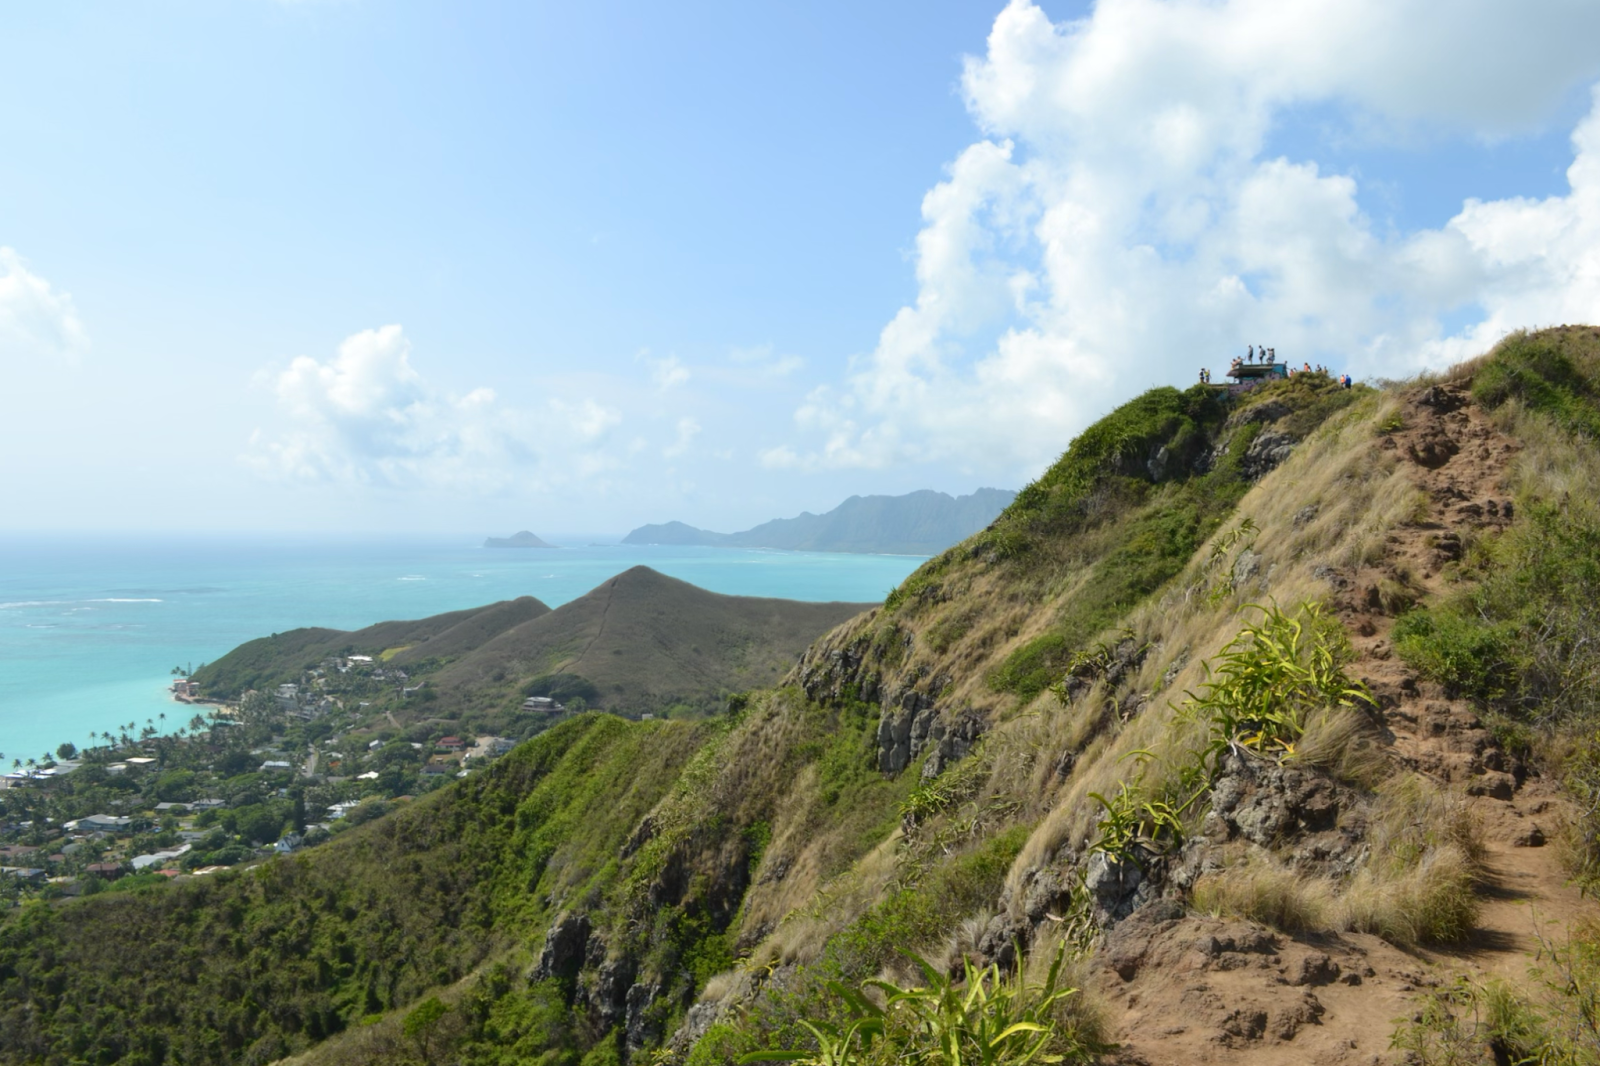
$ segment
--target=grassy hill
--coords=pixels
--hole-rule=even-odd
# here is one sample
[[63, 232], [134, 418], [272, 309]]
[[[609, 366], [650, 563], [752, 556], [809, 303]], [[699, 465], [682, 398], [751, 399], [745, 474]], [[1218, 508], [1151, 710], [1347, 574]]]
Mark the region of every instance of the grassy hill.
[[[661, 711], [676, 707], [700, 711], [718, 708], [728, 694], [774, 684], [817, 636], [872, 605], [831, 602], [818, 603], [716, 594], [639, 565], [609, 580], [578, 599], [493, 634], [429, 676], [447, 703], [468, 707], [491, 706], [532, 693], [582, 697], [588, 706], [631, 711]], [[392, 657], [397, 666], [423, 662], [439, 655], [437, 642], [417, 645]]]
[[[762, 1049], [815, 1048], [818, 1034], [882, 1032], [870, 1050], [848, 1039], [840, 1062], [950, 1061], [923, 1041], [942, 1033], [985, 1061], [1023, 1062], [1019, 1035], [1068, 1062], [1329, 1061], [1592, 1062], [1600, 965], [1595, 907], [1600, 752], [1592, 694], [1600, 632], [1600, 330], [1573, 328], [1510, 338], [1485, 358], [1431, 380], [1349, 391], [1314, 373], [1247, 391], [1153, 389], [1091, 427], [987, 529], [926, 563], [880, 606], [831, 628], [778, 683], [697, 724], [584, 715], [528, 742], [494, 766], [304, 855], [204, 884], [161, 885], [122, 900], [33, 907], [0, 924], [0, 1062], [261, 1062], [291, 1052], [303, 1066], [407, 1061], [597, 1066], [629, 1060], [714, 1066]], [[509, 680], [624, 658], [647, 637], [609, 634], [619, 604], [669, 598], [653, 576], [592, 593], [570, 642], [535, 640], [559, 610], [491, 638]], [[880, 977], [911, 992], [881, 1019], [855, 989]], [[1054, 999], [1040, 991], [1060, 957], [1078, 993]], [[706, 644], [693, 635], [660, 652], [674, 663]], [[959, 995], [929, 1001], [956, 974]]]
[[481, 644], [501, 632], [550, 612], [550, 608], [531, 596], [477, 608], [450, 612], [419, 620], [382, 622], [353, 632], [322, 628], [302, 628], [250, 641], [195, 671], [193, 678], [208, 699], [236, 699], [249, 689], [268, 690], [281, 683], [297, 680], [301, 673], [331, 656], [355, 654], [379, 655], [396, 648], [427, 648], [430, 655], [451, 656]]
[[728, 694], [774, 684], [818, 635], [872, 605], [807, 602], [715, 594], [641, 566], [631, 569], [553, 611], [531, 596], [410, 622], [387, 622], [352, 632], [304, 628], [249, 642], [194, 673], [205, 696], [232, 699], [253, 688], [260, 690], [293, 680], [331, 654], [371, 654], [427, 683], [437, 697], [426, 704], [429, 715], [451, 717], [489, 712], [508, 713], [530, 693], [582, 700], [584, 705], [630, 712], [719, 710]]

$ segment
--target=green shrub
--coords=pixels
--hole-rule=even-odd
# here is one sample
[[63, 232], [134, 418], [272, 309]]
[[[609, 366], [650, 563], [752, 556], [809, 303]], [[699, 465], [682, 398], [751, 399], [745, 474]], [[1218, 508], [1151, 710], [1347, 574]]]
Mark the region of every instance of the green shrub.
[[1514, 334], [1501, 343], [1492, 357], [1475, 375], [1472, 389], [1474, 397], [1485, 407], [1492, 409], [1514, 399], [1529, 409], [1548, 415], [1569, 429], [1593, 438], [1600, 438], [1600, 410], [1596, 407], [1597, 393], [1594, 385], [1552, 339]]
[[[760, 1051], [740, 1057], [740, 1064], [795, 1060], [807, 1066], [896, 1066], [919, 1063], [982, 1066], [1025, 1066], [1032, 1062], [1092, 1062], [1094, 1050], [1061, 1017], [1062, 1004], [1078, 991], [1062, 984], [1063, 943], [1041, 985], [1029, 985], [1021, 970], [1007, 977], [996, 964], [980, 970], [967, 960], [962, 980], [953, 979], [919, 957], [914, 959], [926, 984], [903, 987], [890, 981], [873, 980], [855, 988], [833, 981], [827, 984], [845, 1018], [837, 1024], [823, 1018], [801, 1021], [817, 1045], [814, 1050]], [[869, 996], [869, 989], [885, 998], [881, 1007]]]
[[1374, 702], [1364, 686], [1350, 679], [1343, 668], [1353, 653], [1339, 620], [1324, 613], [1321, 604], [1308, 601], [1291, 615], [1276, 606], [1248, 605], [1243, 609], [1261, 612], [1261, 620], [1247, 626], [1206, 665], [1202, 696], [1191, 694], [1184, 712], [1207, 722], [1210, 740], [1199, 761], [1214, 774], [1219, 768], [1218, 759], [1234, 744], [1265, 754], [1290, 755], [1314, 711]]
[[1438, 606], [1409, 612], [1396, 626], [1395, 648], [1408, 663], [1454, 692], [1518, 718], [1547, 725], [1592, 719], [1600, 710], [1600, 600], [1600, 507], [1593, 501], [1567, 497], [1553, 503], [1524, 502], [1522, 516], [1508, 532], [1480, 547], [1472, 569], [1479, 582]]

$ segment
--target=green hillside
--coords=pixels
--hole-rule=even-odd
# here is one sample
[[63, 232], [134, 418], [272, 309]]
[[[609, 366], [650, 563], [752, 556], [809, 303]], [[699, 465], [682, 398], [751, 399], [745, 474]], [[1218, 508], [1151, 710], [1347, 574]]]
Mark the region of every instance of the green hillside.
[[[1593, 698], [1600, 554], [1600, 331], [1582, 327], [1511, 336], [1492, 354], [1438, 378], [1350, 391], [1315, 373], [1245, 391], [1153, 389], [1089, 428], [988, 528], [927, 562], [877, 608], [836, 618], [785, 675], [698, 722], [633, 722], [594, 712], [564, 722], [491, 765], [299, 856], [105, 899], [28, 905], [0, 924], [0, 1062], [294, 1062], [728, 1066], [755, 1052], [827, 1063], [1070, 1062], [1593, 1062], [1600, 978], [1595, 887], [1600, 753]], [[675, 699], [706, 655], [739, 662], [734, 631], [790, 632], [764, 600], [732, 605], [697, 626], [684, 621], [707, 594], [634, 570], [581, 600], [509, 627], [427, 675], [443, 701], [470, 702], [582, 677], [601, 697]], [[421, 668], [431, 657], [418, 645], [390, 658]], [[601, 676], [602, 663], [638, 656], [630, 670]]]
[[[494, 635], [430, 676], [447, 702], [468, 707], [489, 706], [518, 694], [549, 691], [581, 694], [589, 706], [632, 711], [664, 711], [676, 706], [697, 710], [719, 707], [727, 694], [774, 684], [817, 636], [872, 605], [843, 603], [820, 603], [715, 594], [639, 565], [605, 582], [584, 596]], [[394, 657], [396, 666], [419, 663], [437, 657], [436, 643], [418, 644]]]
[[537, 599], [527, 596], [482, 607], [442, 614], [419, 620], [382, 622], [353, 632], [321, 628], [301, 628], [247, 642], [215, 661], [195, 670], [193, 678], [207, 699], [237, 699], [250, 689], [265, 691], [281, 683], [296, 681], [304, 670], [313, 668], [330, 656], [354, 654], [382, 655], [387, 650], [405, 647], [426, 647], [431, 655], [447, 656], [459, 654], [510, 628], [550, 612], [550, 608]]
[[[528, 695], [538, 694], [636, 714], [678, 710], [697, 713], [720, 708], [729, 694], [775, 683], [815, 637], [871, 605], [809, 602], [713, 594], [641, 566], [635, 567], [553, 611], [532, 596], [411, 622], [388, 622], [351, 632], [317, 629], [296, 630], [246, 643], [193, 675], [207, 697], [234, 699], [250, 689], [264, 690], [294, 680], [330, 655], [369, 654], [431, 690], [424, 710], [431, 716], [474, 720], [488, 713], [507, 715]], [[415, 716], [423, 706], [374, 691], [368, 698], [402, 716]]]

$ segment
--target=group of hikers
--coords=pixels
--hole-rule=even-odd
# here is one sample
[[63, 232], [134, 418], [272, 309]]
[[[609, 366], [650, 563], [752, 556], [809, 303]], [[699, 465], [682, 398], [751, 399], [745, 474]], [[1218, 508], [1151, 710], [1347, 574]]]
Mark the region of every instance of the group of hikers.
[[[1236, 370], [1242, 365], [1259, 363], [1268, 366], [1276, 366], [1276, 355], [1274, 347], [1252, 345], [1247, 345], [1247, 355], [1243, 359], [1235, 358], [1230, 367], [1230, 376], [1237, 376], [1231, 372]], [[1328, 368], [1319, 364], [1314, 368], [1308, 361], [1298, 370], [1291, 366], [1287, 368], [1287, 375], [1292, 376], [1298, 373], [1319, 373], [1325, 375], [1332, 375]], [[1343, 388], [1348, 389], [1353, 386], [1353, 379], [1347, 374], [1339, 374], [1336, 379]], [[1210, 384], [1212, 380], [1210, 369], [1201, 368], [1199, 378], [1201, 384]]]

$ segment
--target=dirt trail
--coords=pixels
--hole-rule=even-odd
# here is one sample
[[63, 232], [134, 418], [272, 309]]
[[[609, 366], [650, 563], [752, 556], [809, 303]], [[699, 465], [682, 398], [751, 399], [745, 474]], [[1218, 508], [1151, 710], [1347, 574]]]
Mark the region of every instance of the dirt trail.
[[1503, 530], [1514, 517], [1505, 479], [1518, 443], [1497, 431], [1463, 388], [1436, 386], [1412, 394], [1404, 410], [1405, 425], [1384, 442], [1411, 463], [1414, 478], [1429, 499], [1430, 520], [1400, 527], [1390, 538], [1380, 572], [1355, 574], [1354, 587], [1340, 604], [1360, 655], [1354, 669], [1378, 695], [1398, 753], [1414, 768], [1464, 791], [1485, 832], [1485, 881], [1478, 929], [1468, 945], [1426, 954], [1441, 970], [1523, 979], [1539, 945], [1535, 930], [1561, 930], [1592, 907], [1571, 883], [1554, 843], [1571, 812], [1561, 790], [1497, 748], [1468, 702], [1448, 699], [1432, 684], [1422, 680], [1393, 655], [1390, 642], [1393, 620], [1384, 601], [1384, 588], [1406, 584], [1431, 596], [1445, 592], [1442, 571], [1471, 536]]
[[1393, 655], [1390, 638], [1395, 616], [1413, 599], [1445, 592], [1444, 569], [1476, 534], [1503, 530], [1514, 517], [1505, 479], [1518, 444], [1498, 431], [1461, 388], [1441, 385], [1418, 389], [1407, 397], [1399, 425], [1377, 446], [1397, 453], [1429, 500], [1428, 518], [1394, 530], [1377, 565], [1333, 576], [1336, 609], [1350, 631], [1357, 657], [1350, 671], [1373, 689], [1398, 756], [1409, 766], [1464, 794], [1483, 827], [1486, 848], [1481, 914], [1475, 934], [1463, 945], [1406, 952], [1370, 935], [1285, 936], [1249, 922], [1186, 916], [1168, 903], [1148, 908], [1116, 929], [1101, 956], [1107, 977], [1098, 983], [1113, 1010], [1121, 1064], [1361, 1064], [1401, 1062], [1388, 1045], [1396, 1020], [1414, 1013], [1419, 994], [1462, 975], [1524, 981], [1540, 947], [1538, 933], [1557, 939], [1575, 918], [1594, 909], [1570, 883], [1554, 843], [1570, 810], [1557, 788], [1499, 749], [1468, 703], [1449, 699]]

